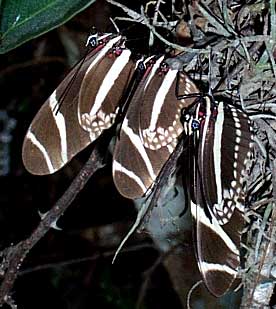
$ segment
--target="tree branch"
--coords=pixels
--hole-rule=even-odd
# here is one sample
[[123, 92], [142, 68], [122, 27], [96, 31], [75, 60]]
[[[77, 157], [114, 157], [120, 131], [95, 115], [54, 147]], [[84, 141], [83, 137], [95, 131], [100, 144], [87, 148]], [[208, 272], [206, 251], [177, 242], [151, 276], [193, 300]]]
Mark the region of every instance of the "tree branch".
[[51, 227], [55, 227], [57, 221], [63, 214], [83, 188], [92, 175], [99, 169], [105, 165], [100, 158], [98, 146], [96, 146], [93, 150], [87, 162], [62, 196], [48, 213], [44, 215], [38, 226], [30, 236], [30, 237], [18, 243], [17, 245], [9, 247], [2, 252], [3, 259], [1, 273], [3, 276], [3, 280], [0, 287], [0, 306], [8, 302], [10, 292], [18, 275], [21, 265], [31, 249], [35, 246], [38, 241], [42, 239], [45, 234], [49, 231]]

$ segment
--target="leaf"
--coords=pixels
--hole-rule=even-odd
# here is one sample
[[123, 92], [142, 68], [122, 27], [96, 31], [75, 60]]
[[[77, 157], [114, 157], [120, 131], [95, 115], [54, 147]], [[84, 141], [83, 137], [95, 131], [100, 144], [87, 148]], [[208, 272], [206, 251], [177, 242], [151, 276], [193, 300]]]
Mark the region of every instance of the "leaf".
[[30, 0], [26, 1], [22, 0], [0, 0], [0, 54], [5, 53], [12, 49], [13, 49], [27, 41], [32, 39], [57, 27], [64, 23], [97, 0], [72, 0], [68, 1], [58, 0]]

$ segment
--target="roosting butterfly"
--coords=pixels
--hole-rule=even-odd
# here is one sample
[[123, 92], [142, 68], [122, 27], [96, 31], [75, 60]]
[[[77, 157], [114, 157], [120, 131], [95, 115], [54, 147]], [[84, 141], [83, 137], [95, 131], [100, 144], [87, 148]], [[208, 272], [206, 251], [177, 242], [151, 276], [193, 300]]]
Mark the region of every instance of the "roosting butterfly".
[[189, 97], [178, 100], [175, 93], [177, 87], [186, 94], [194, 93], [198, 93], [198, 89], [188, 76], [183, 72], [170, 67], [164, 60], [164, 55], [155, 60], [155, 62], [145, 73], [130, 103], [117, 140], [113, 156], [113, 176], [115, 184], [119, 192], [124, 196], [128, 198], [135, 199], [143, 196], [149, 193], [155, 182], [161, 170], [176, 147], [179, 137], [183, 131], [183, 126], [180, 119], [182, 111], [194, 102], [195, 97]]
[[23, 162], [28, 171], [34, 174], [42, 175], [54, 173], [61, 168], [75, 156], [80, 151], [95, 140], [101, 134], [103, 130], [107, 129], [114, 123], [116, 115], [119, 110], [119, 104], [131, 80], [135, 70], [135, 62], [130, 59], [131, 51], [124, 46], [124, 39], [119, 35], [107, 34], [92, 36], [92, 45], [96, 46], [86, 57], [75, 66], [43, 105], [32, 122], [27, 132], [23, 145]]
[[240, 252], [241, 234], [244, 223], [244, 210], [246, 195], [245, 183], [246, 171], [246, 166], [251, 154], [252, 141], [251, 124], [247, 115], [233, 105], [222, 102], [216, 103], [207, 96], [194, 106], [193, 111], [186, 114], [185, 128], [192, 141], [191, 146], [194, 154], [190, 168], [190, 176], [188, 182], [191, 195], [191, 212], [194, 219], [194, 240], [198, 264], [202, 276], [207, 287], [214, 296], [221, 296], [228, 291], [233, 284], [238, 272], [240, 264]]

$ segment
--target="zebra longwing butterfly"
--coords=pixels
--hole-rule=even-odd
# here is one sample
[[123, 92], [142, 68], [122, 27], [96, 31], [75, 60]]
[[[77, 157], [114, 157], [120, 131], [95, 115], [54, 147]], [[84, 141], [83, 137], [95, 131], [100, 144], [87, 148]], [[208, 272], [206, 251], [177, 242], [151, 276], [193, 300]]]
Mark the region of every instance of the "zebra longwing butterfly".
[[103, 131], [112, 125], [119, 110], [119, 104], [135, 70], [135, 63], [130, 58], [131, 52], [124, 45], [124, 40], [120, 35], [104, 34], [103, 35], [94, 36], [92, 42], [96, 47], [81, 61], [75, 66], [43, 105], [33, 120], [27, 132], [23, 145], [23, 153], [22, 151], [23, 162], [27, 170], [31, 173], [41, 175], [54, 173], [61, 168], [75, 156], [79, 152], [96, 139]]
[[183, 131], [183, 126], [180, 120], [182, 109], [187, 107], [193, 103], [196, 98], [187, 98], [178, 100], [176, 96], [176, 89], [177, 87], [186, 94], [194, 93], [198, 92], [197, 88], [187, 75], [177, 69], [173, 69], [164, 62], [164, 56], [160, 56], [155, 62], [146, 72], [139, 85], [130, 103], [125, 117], [123, 121], [120, 133], [116, 143], [113, 158], [113, 176], [115, 184], [119, 192], [124, 196], [131, 199], [135, 199], [148, 194], [162, 168], [174, 150], [178, 141], [178, 138]]
[[218, 297], [226, 293], [231, 287], [236, 279], [240, 262], [240, 250], [241, 234], [244, 223], [243, 215], [246, 195], [245, 190], [245, 180], [246, 164], [249, 159], [252, 138], [250, 122], [247, 115], [233, 105], [227, 105], [222, 102], [215, 104], [207, 96], [204, 101], [199, 102], [193, 115], [188, 115], [185, 127], [189, 135], [193, 132], [192, 137], [195, 144], [192, 168], [194, 176], [190, 184], [191, 196], [191, 211], [194, 221], [194, 240], [198, 265], [206, 286], [212, 294]]

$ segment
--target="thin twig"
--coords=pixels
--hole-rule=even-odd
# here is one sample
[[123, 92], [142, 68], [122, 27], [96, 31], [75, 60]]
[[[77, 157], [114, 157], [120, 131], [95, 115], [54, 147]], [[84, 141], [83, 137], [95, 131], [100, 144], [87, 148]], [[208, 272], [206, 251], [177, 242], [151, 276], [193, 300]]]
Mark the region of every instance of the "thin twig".
[[98, 147], [95, 147], [91, 154], [89, 159], [66, 191], [49, 212], [43, 217], [38, 226], [30, 236], [30, 237], [20, 242], [16, 245], [6, 249], [6, 256], [3, 257], [3, 260], [7, 260], [6, 265], [6, 269], [4, 269], [4, 277], [0, 287], [0, 307], [4, 304], [8, 298], [15, 281], [18, 275], [21, 265], [31, 249], [35, 246], [38, 241], [42, 239], [45, 234], [51, 229], [73, 201], [77, 195], [83, 188], [91, 176], [100, 168], [104, 166], [104, 164], [100, 159], [99, 151]]
[[184, 47], [180, 45], [172, 43], [166, 39], [155, 30], [155, 25], [151, 24], [147, 18], [142, 10], [141, 14], [138, 13], [133, 10], [132, 10], [118, 2], [113, 0], [105, 0], [109, 3], [116, 6], [121, 8], [127, 15], [131, 17], [133, 22], [138, 22], [148, 27], [149, 29], [157, 38], [168, 46], [172, 48], [176, 49], [180, 51], [190, 52], [199, 53], [207, 53], [206, 49], [199, 49]]
[[[32, 267], [20, 271], [18, 275], [21, 276], [27, 275], [31, 273], [39, 271], [48, 269], [66, 267], [66, 266], [78, 264], [90, 261], [94, 261], [100, 258], [109, 258], [114, 256], [115, 252], [115, 250], [111, 250], [103, 252], [93, 254], [95, 255], [85, 257], [72, 259], [64, 261], [58, 262], [49, 263]], [[136, 252], [140, 250], [149, 248], [151, 249], [156, 247], [152, 244], [147, 243], [143, 243], [141, 244], [133, 245], [122, 249], [121, 252], [122, 253]]]
[[[163, 0], [158, 0], [155, 6], [155, 10], [153, 20], [153, 24], [155, 24], [157, 22], [159, 13], [159, 8], [162, 1]], [[149, 46], [152, 46], [154, 41], [154, 35], [151, 31], [150, 33], [149, 40]]]

